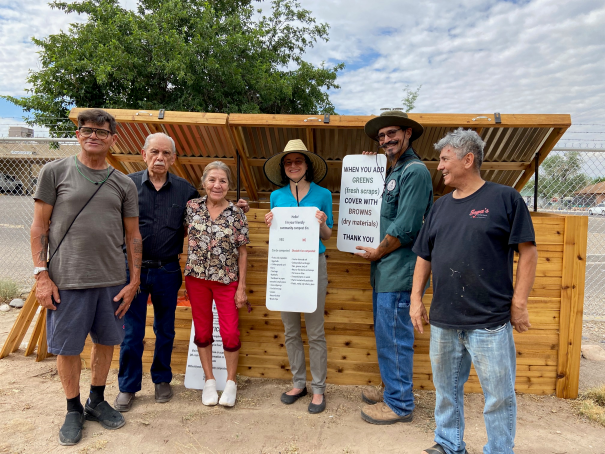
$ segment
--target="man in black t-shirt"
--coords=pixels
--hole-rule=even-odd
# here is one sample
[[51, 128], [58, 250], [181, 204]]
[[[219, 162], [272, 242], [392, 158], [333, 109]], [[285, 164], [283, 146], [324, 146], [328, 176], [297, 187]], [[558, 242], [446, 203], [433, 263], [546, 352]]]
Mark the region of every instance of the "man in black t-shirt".
[[[448, 134], [434, 146], [440, 153], [439, 170], [443, 173], [444, 183], [456, 190], [436, 201], [421, 230], [413, 249], [418, 256], [414, 274], [410, 314], [415, 329], [423, 334], [423, 322], [429, 323], [429, 318], [422, 303], [422, 293], [432, 270], [434, 291], [430, 314], [431, 333], [430, 354], [436, 396], [435, 419], [435, 446], [426, 450], [428, 454], [465, 454], [463, 393], [472, 362], [480, 380], [485, 397], [484, 417], [488, 439], [483, 453], [513, 453], [516, 422], [516, 402], [514, 388], [516, 369], [516, 354], [512, 333], [513, 326], [520, 334], [531, 328], [526, 304], [534, 279], [537, 262], [537, 252], [532, 221], [526, 205], [518, 192], [509, 187], [484, 181], [480, 174], [484, 143], [475, 131], [459, 129]], [[515, 250], [519, 253], [515, 287], [513, 289], [513, 261]]]

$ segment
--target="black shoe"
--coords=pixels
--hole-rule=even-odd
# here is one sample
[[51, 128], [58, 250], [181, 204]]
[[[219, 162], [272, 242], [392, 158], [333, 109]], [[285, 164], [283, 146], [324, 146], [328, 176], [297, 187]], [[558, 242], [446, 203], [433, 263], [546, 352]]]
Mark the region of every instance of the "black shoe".
[[120, 428], [125, 425], [125, 420], [121, 413], [110, 406], [107, 401], [103, 401], [93, 408], [89, 407], [88, 403], [85, 404], [84, 414], [87, 420], [98, 421], [105, 429], [114, 430]]
[[65, 421], [59, 432], [59, 441], [62, 446], [71, 446], [76, 444], [82, 439], [82, 431], [84, 420], [84, 415], [77, 411], [71, 411], [66, 414]]
[[322, 402], [319, 404], [314, 404], [311, 402], [308, 407], [308, 412], [312, 414], [316, 414], [320, 413], [324, 411], [326, 407], [326, 399], [325, 395], [322, 395]]
[[170, 401], [173, 396], [173, 392], [170, 384], [163, 382], [155, 384], [155, 403], [165, 403]]
[[287, 405], [293, 404], [295, 402], [300, 398], [307, 395], [307, 390], [305, 386], [301, 392], [295, 395], [288, 395], [287, 393], [283, 393], [280, 398], [281, 402]]

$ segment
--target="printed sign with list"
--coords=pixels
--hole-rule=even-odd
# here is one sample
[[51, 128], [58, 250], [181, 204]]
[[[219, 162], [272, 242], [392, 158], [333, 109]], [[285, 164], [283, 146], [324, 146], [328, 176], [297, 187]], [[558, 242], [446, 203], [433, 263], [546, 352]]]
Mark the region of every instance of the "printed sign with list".
[[296, 207], [292, 208], [278, 207], [272, 210], [273, 216], [269, 234], [269, 246], [267, 280], [266, 306], [269, 310], [278, 311], [312, 313], [317, 309], [317, 285], [319, 234], [319, 223], [315, 215], [318, 209], [314, 207]]
[[338, 226], [337, 248], [341, 251], [354, 253], [359, 252], [355, 246], [367, 246], [375, 248], [380, 244], [380, 212], [381, 198], [384, 186], [386, 155], [347, 155], [343, 160], [341, 183], [340, 202]]

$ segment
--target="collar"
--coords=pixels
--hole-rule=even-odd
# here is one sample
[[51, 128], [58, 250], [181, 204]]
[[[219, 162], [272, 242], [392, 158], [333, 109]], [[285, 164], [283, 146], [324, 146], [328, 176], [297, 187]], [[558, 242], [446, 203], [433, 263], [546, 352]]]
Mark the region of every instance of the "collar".
[[416, 158], [416, 156], [414, 152], [410, 146], [398, 159], [398, 160], [393, 167], [392, 165], [392, 171], [398, 170], [401, 166], [411, 158]]
[[[141, 183], [143, 184], [147, 182], [148, 182], [153, 185], [150, 181], [149, 178], [149, 173], [147, 168], [143, 171]], [[167, 171], [167, 177], [166, 181], [162, 187], [162, 188], [168, 185], [168, 184], [172, 184], [171, 179], [171, 173]]]
[[[206, 206], [207, 194], [200, 199], [200, 203], [199, 204], [202, 210], [208, 212], [207, 205]], [[228, 206], [225, 210], [227, 209], [231, 209], [235, 206], [232, 202], [228, 200], [229, 205]]]

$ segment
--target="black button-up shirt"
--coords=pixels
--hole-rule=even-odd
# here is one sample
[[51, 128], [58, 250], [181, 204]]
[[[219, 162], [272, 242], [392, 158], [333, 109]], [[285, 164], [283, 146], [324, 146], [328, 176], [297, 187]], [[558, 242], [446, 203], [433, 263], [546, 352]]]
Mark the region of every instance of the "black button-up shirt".
[[143, 260], [168, 260], [176, 258], [183, 251], [184, 235], [184, 217], [187, 201], [196, 198], [200, 197], [198, 191], [186, 180], [170, 173], [167, 174], [167, 180], [160, 190], [156, 190], [153, 184], [149, 179], [147, 169], [128, 175], [137, 186], [139, 205], [139, 227], [143, 242]]

